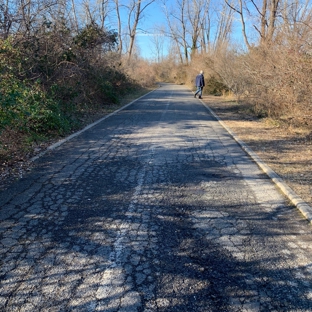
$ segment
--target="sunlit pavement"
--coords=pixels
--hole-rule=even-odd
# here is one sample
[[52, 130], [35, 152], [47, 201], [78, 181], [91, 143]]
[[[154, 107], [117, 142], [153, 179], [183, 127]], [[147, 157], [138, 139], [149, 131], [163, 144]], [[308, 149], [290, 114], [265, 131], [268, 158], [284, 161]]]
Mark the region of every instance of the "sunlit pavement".
[[37, 159], [35, 170], [0, 194], [0, 218], [1, 266], [0, 311], [189, 311], [312, 311], [312, 228], [297, 210], [291, 206], [270, 180], [245, 153], [198, 99], [183, 86], [164, 84], [158, 89]]

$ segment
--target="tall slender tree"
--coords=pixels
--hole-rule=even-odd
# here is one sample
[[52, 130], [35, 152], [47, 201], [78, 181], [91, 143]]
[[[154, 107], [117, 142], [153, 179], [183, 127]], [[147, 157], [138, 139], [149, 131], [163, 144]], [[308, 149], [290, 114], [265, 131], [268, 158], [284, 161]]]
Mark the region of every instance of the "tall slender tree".
[[144, 11], [156, 0], [150, 0], [146, 1], [142, 0], [131, 0], [128, 6], [128, 24], [129, 44], [128, 50], [127, 52], [129, 61], [131, 59], [134, 47], [134, 43], [136, 38], [138, 26], [140, 21], [143, 17], [144, 15]]
[[249, 30], [247, 24], [246, 13], [254, 17], [254, 20], [259, 20], [258, 24], [254, 22], [253, 26], [257, 33], [258, 33], [259, 39], [258, 41], [260, 45], [269, 45], [272, 43], [276, 29], [276, 24], [279, 10], [281, 2], [280, 0], [263, 0], [259, 3], [253, 0], [248, 4], [242, 0], [237, 0], [236, 3], [225, 0], [225, 1], [230, 8], [240, 16], [243, 37], [246, 45], [250, 50], [252, 46], [248, 38], [247, 31]]

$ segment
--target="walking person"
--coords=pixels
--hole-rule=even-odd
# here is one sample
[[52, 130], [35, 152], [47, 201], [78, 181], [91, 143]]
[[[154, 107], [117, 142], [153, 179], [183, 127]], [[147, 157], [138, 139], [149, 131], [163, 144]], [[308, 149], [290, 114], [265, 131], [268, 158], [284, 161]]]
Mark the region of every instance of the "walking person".
[[199, 99], [202, 99], [202, 92], [203, 88], [205, 85], [204, 76], [204, 72], [201, 70], [199, 74], [196, 77], [195, 84], [197, 88], [197, 92], [196, 90], [194, 97], [196, 98], [196, 95], [199, 94]]

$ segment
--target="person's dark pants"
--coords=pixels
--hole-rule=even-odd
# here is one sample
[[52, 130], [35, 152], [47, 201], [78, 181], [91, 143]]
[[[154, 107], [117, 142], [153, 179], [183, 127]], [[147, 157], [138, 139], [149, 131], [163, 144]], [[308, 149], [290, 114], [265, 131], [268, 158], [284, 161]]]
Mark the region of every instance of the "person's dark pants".
[[197, 91], [195, 93], [195, 98], [197, 94], [199, 94], [199, 98], [203, 97], [202, 96], [202, 93], [203, 87], [198, 86], [197, 89]]

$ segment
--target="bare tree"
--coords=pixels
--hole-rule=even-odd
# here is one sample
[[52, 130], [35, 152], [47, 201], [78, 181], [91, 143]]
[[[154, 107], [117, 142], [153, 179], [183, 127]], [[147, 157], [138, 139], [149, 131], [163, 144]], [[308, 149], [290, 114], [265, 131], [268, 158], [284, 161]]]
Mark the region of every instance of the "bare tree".
[[[120, 0], [113, 0], [114, 5], [115, 9], [115, 14], [117, 22], [118, 41], [119, 43], [118, 50], [119, 54], [123, 53], [125, 49], [127, 50], [128, 60], [130, 60], [135, 49], [135, 42], [139, 23], [144, 16], [145, 11], [155, 0], [128, 0], [124, 1]], [[126, 23], [124, 19], [121, 17], [126, 16]], [[126, 29], [126, 31], [123, 30]]]
[[191, 27], [186, 29], [189, 29], [189, 35], [191, 39], [191, 56], [192, 56], [197, 53], [198, 50], [200, 46], [200, 40], [199, 40], [201, 35], [204, 22], [208, 16], [210, 1], [204, 0], [191, 0], [193, 1], [188, 1], [187, 12], [187, 16]]
[[235, 12], [240, 16], [241, 23], [242, 27], [242, 32], [245, 43], [249, 50], [252, 48], [248, 38], [247, 33], [246, 18], [245, 13], [247, 13], [255, 18], [259, 21], [258, 24], [254, 24], [253, 26], [259, 36], [259, 41], [260, 45], [267, 45], [272, 43], [276, 29], [276, 23], [278, 15], [278, 11], [280, 6], [281, 0], [262, 0], [259, 5], [255, 0], [251, 0], [251, 2], [247, 5], [245, 1], [241, 0], [237, 0], [237, 3], [229, 2], [229, 0], [225, 0], [226, 4]]
[[123, 43], [122, 30], [121, 13], [121, 7], [119, 0], [113, 0], [113, 1], [115, 5], [115, 9], [117, 20], [117, 24], [118, 42], [118, 53], [121, 55], [123, 51]]
[[6, 39], [8, 36], [11, 28], [14, 21], [14, 17], [10, 10], [9, 4], [9, 0], [3, 1], [0, 6], [0, 30], [2, 38]]
[[129, 40], [130, 38], [129, 46], [127, 54], [128, 54], [128, 58], [130, 61], [133, 52], [134, 44], [136, 38], [137, 30], [139, 22], [143, 17], [143, 14], [147, 7], [152, 4], [155, 0], [144, 1], [140, 0], [132, 0], [128, 6], [128, 28]]
[[164, 34], [162, 33], [157, 33], [153, 35], [152, 40], [154, 47], [154, 48], [156, 59], [157, 62], [160, 63], [163, 57], [164, 41]]
[[233, 12], [224, 4], [215, 8], [212, 7], [212, 2], [209, 0], [176, 0], [172, 8], [168, 8], [165, 1], [163, 1], [163, 6], [167, 22], [168, 30], [168, 34], [176, 43], [180, 47], [183, 61], [187, 63], [195, 55], [200, 52], [207, 52], [213, 44], [216, 47], [229, 39], [232, 26], [233, 16]]
[[79, 30], [77, 15], [76, 8], [75, 0], [71, 0], [71, 2], [73, 13], [74, 25], [76, 32], [77, 34]]
[[276, 24], [277, 12], [280, 1], [281, 0], [263, 0], [262, 3], [262, 7], [260, 11], [260, 9], [254, 0], [251, 0], [254, 7], [258, 13], [260, 17], [260, 30], [257, 25], [253, 25], [258, 32], [260, 37], [260, 43], [263, 44], [267, 44], [272, 42]]
[[279, 39], [281, 36], [288, 44], [293, 46], [296, 45], [298, 49], [310, 52], [312, 43], [311, 38], [312, 26], [312, 9], [310, 0], [305, 0], [305, 3], [298, 0], [289, 3], [289, 1], [285, 0], [282, 11], [282, 24], [278, 35]]
[[[206, 10], [202, 16], [200, 25], [199, 34], [199, 45], [200, 51], [206, 53], [210, 51], [216, 50], [220, 47], [226, 45], [229, 41], [232, 30], [233, 18], [233, 11], [227, 6], [225, 2], [214, 2], [210, 0], [206, 2]], [[205, 8], [204, 6], [202, 10]]]
[[214, 38], [214, 49], [218, 51], [221, 47], [223, 48], [228, 42], [229, 41], [232, 29], [233, 19], [233, 10], [232, 10], [224, 3], [222, 3], [219, 9], [216, 13], [217, 19], [217, 26]]
[[105, 22], [108, 16], [110, 11], [109, 8], [109, 1], [107, 0], [99, 0], [99, 4], [100, 24], [99, 24], [103, 30], [105, 27]]
[[[225, 0], [226, 4], [235, 12], [240, 16], [240, 19], [242, 27], [242, 33], [244, 40], [245, 43], [249, 50], [250, 48], [251, 50], [251, 45], [249, 42], [247, 35], [246, 25], [244, 8], [243, 4], [243, 0], [238, 0], [238, 5], [236, 6], [232, 3], [231, 3], [227, 0]], [[263, 0], [265, 1], [267, 0]]]
[[2, 0], [0, 3], [0, 30], [2, 38], [6, 38], [14, 33], [23, 34], [24, 37], [32, 34], [38, 29], [42, 27], [42, 25], [47, 23], [47, 18], [52, 14], [50, 13], [58, 7], [64, 6], [64, 0]]
[[[163, 0], [163, 7], [167, 22], [167, 23], [169, 30], [167, 34], [172, 40], [174, 44], [177, 48], [179, 55], [180, 63], [181, 61], [182, 64], [184, 59], [188, 60], [188, 55], [186, 39], [186, 32], [185, 27], [183, 29], [183, 25], [185, 26], [184, 22], [184, 15], [183, 4], [184, 2], [181, 3], [181, 16], [180, 18], [176, 17], [174, 11], [169, 11], [165, 0]], [[179, 25], [182, 24], [182, 31], [179, 31]], [[181, 52], [181, 47], [183, 47], [184, 53]]]
[[278, 0], [271, 0], [270, 4], [269, 11], [267, 12], [269, 16], [269, 23], [267, 29], [267, 34], [266, 34], [264, 43], [270, 43], [272, 42], [275, 30], [276, 24], [277, 15], [280, 1]]
[[206, 15], [207, 1], [201, 0], [177, 0], [173, 8], [169, 9], [164, 0], [163, 2], [163, 6], [167, 21], [167, 24], [169, 28], [169, 35], [171, 38], [181, 50], [181, 63], [188, 62], [190, 58], [195, 54], [199, 47], [199, 40], [201, 32], [201, 28], [203, 23], [203, 19]]
[[111, 11], [109, 8], [109, 0], [98, 0], [96, 1], [84, 0], [82, 1], [83, 13], [83, 17], [85, 18], [85, 22], [86, 24], [95, 23], [103, 30], [105, 29], [105, 23], [109, 14]]
[[92, 7], [92, 3], [91, 5], [90, 0], [83, 0], [82, 3], [83, 11], [83, 15], [85, 19], [84, 25], [85, 24], [90, 24], [95, 23], [95, 19], [94, 10]]

